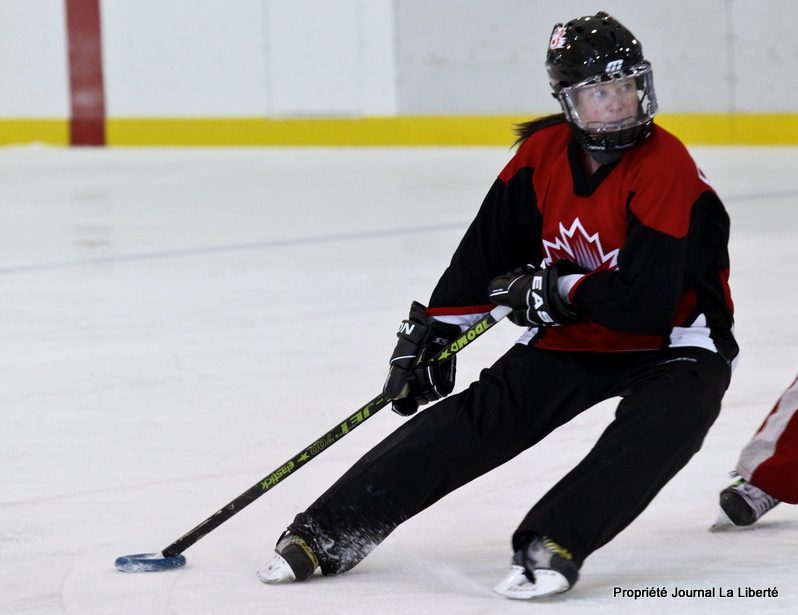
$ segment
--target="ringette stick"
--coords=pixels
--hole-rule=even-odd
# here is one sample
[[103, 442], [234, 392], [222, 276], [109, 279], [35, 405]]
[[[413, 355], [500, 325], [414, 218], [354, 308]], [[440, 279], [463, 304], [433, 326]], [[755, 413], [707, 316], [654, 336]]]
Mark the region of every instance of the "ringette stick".
[[[118, 570], [125, 572], [145, 572], [160, 571], [184, 566], [186, 562], [183, 552], [203, 537], [277, 485], [294, 474], [302, 467], [374, 415], [390, 402], [379, 394], [315, 441], [181, 537], [158, 553], [146, 553], [123, 556], [116, 559], [115, 566]], [[464, 332], [446, 348], [435, 355], [429, 362], [442, 361], [458, 353], [511, 312], [511, 307], [498, 306]]]

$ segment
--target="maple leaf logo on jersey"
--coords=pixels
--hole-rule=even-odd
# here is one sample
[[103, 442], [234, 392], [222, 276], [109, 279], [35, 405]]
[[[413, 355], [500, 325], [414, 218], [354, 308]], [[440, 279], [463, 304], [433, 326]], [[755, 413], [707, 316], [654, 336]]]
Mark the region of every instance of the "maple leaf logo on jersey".
[[619, 249], [615, 249], [605, 253], [598, 233], [590, 234], [584, 227], [577, 216], [570, 228], [566, 229], [562, 222], [559, 224], [560, 234], [554, 241], [543, 240], [543, 245], [546, 252], [545, 262], [549, 265], [560, 260], [565, 260], [573, 262], [583, 267], [589, 271], [602, 270], [613, 270], [618, 268], [617, 261]]

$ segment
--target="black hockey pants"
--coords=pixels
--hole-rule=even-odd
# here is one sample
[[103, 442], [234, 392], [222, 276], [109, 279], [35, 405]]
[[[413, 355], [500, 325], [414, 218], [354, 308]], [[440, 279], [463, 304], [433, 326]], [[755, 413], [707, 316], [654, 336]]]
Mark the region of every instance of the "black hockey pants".
[[516, 344], [466, 390], [418, 413], [371, 450], [288, 527], [315, 544], [324, 574], [341, 573], [353, 567], [400, 524], [459, 487], [510, 460], [583, 411], [606, 398], [621, 396], [614, 419], [585, 458], [532, 507], [512, 538], [516, 550], [534, 534], [548, 536], [571, 551], [579, 567], [588, 555], [608, 542], [638, 516], [659, 491], [699, 449], [718, 412], [731, 373], [727, 362], [715, 353], [695, 347], [631, 353], [591, 353], [548, 351]]

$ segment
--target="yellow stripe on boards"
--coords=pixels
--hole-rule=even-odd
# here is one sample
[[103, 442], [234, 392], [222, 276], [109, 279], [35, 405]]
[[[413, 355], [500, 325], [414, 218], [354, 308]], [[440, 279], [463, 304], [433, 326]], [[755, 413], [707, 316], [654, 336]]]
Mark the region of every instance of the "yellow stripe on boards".
[[656, 117], [655, 122], [677, 135], [688, 145], [798, 145], [798, 114], [739, 114], [663, 114]]
[[[513, 128], [515, 124], [529, 120], [536, 116], [502, 116], [400, 116], [394, 117], [273, 119], [259, 118], [112, 118], [106, 119], [106, 139], [109, 146], [492, 146], [509, 147], [515, 139]], [[798, 145], [798, 113], [770, 114], [666, 114], [658, 115], [655, 121], [678, 136], [688, 145]], [[0, 119], [0, 145], [39, 143], [66, 146], [69, 142], [69, 122], [64, 119]]]
[[0, 118], [0, 145], [25, 145], [35, 143], [64, 146], [69, 144], [69, 121], [65, 119], [10, 119]]
[[485, 116], [406, 116], [400, 117], [271, 119], [251, 118], [229, 119], [216, 118], [162, 119], [108, 119], [107, 124], [107, 137], [109, 145], [152, 145], [157, 144], [195, 146], [230, 145], [305, 146], [319, 145], [326, 146], [450, 146], [509, 145], [514, 139], [512, 129], [514, 122], [525, 121], [525, 117]]
[[[107, 137], [109, 145], [174, 145], [191, 146], [238, 145], [299, 146], [510, 146], [515, 140], [514, 125], [536, 117], [531, 116], [418, 116], [343, 118], [264, 119], [259, 118], [135, 119], [111, 119], [107, 121]], [[662, 114], [655, 121], [678, 136], [689, 145], [798, 145], [798, 114]]]

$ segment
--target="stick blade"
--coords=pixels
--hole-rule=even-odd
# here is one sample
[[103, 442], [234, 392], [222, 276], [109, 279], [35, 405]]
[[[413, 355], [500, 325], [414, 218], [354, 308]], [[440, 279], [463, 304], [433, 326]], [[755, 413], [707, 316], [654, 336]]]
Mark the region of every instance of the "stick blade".
[[186, 558], [181, 554], [173, 556], [165, 556], [161, 553], [145, 553], [122, 556], [115, 560], [115, 567], [118, 571], [135, 573], [146, 572], [156, 572], [183, 567], [186, 563]]

